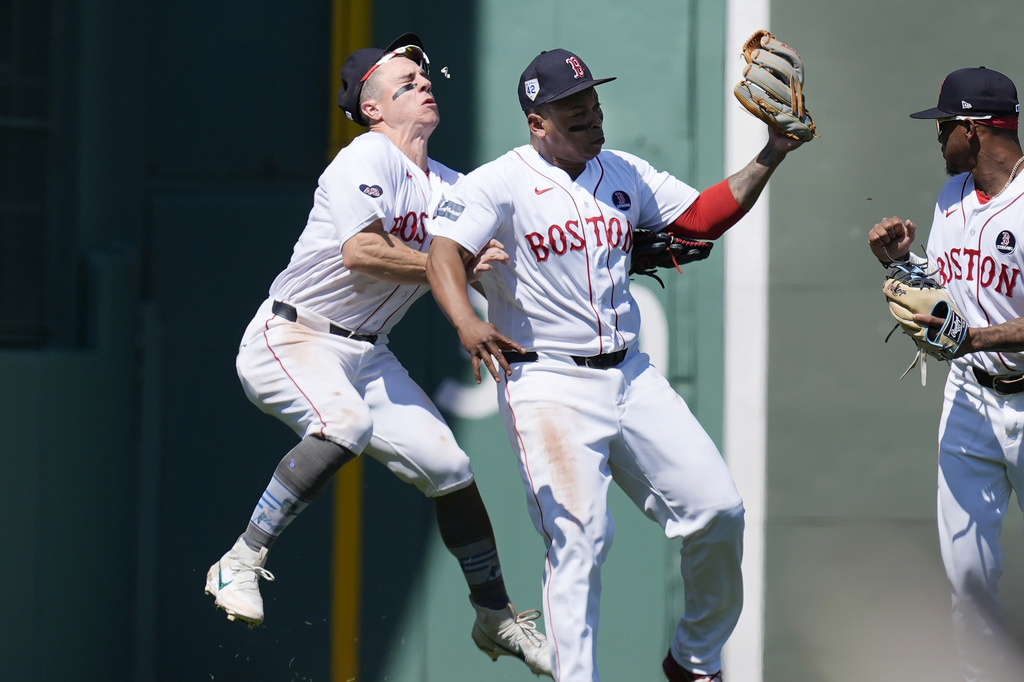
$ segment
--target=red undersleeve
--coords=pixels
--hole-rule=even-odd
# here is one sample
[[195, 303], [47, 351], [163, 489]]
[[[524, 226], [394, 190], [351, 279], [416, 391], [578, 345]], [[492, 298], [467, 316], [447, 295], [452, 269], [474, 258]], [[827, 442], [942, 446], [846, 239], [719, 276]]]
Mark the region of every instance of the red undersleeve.
[[683, 214], [666, 228], [679, 236], [706, 239], [717, 239], [744, 216], [747, 212], [738, 204], [729, 187], [727, 180], [723, 180], [702, 192]]

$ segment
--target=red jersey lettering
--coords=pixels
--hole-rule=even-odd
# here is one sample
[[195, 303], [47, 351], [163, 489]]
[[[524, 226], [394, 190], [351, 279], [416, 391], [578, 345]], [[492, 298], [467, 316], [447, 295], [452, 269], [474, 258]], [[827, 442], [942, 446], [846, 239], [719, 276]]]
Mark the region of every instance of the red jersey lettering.
[[549, 249], [545, 245], [544, 236], [538, 233], [529, 233], [525, 235], [525, 237], [529, 243], [535, 257], [538, 262], [544, 262], [549, 256]]
[[594, 235], [596, 240], [596, 246], [600, 248], [603, 244], [602, 237], [602, 230], [600, 226], [604, 224], [604, 218], [601, 214], [597, 216], [586, 218], [586, 222], [590, 224], [593, 228]]
[[565, 229], [572, 236], [574, 241], [570, 247], [570, 250], [576, 251], [584, 249], [585, 245], [585, 241], [581, 233], [578, 231], [579, 225], [578, 221], [571, 220], [566, 222]]
[[[991, 256], [982, 256], [979, 249], [951, 249], [945, 256], [936, 258], [941, 285], [946, 286], [956, 280], [976, 281], [984, 289], [992, 289], [1008, 298], [1013, 297], [1017, 285], [1022, 276], [1021, 270], [1005, 263], [1001, 263]], [[960, 256], [966, 256], [967, 260], [966, 273], [961, 260]]]
[[549, 229], [548, 239], [552, 249], [556, 255], [563, 255], [567, 252], [569, 248], [564, 229], [558, 225], [552, 225]]
[[1006, 264], [1002, 264], [996, 289], [996, 291], [1003, 294], [1008, 297], [1012, 297], [1018, 278], [1021, 274], [1021, 271], [1015, 268], [1011, 272]]
[[417, 216], [413, 211], [401, 216], [395, 216], [393, 225], [389, 233], [398, 237], [407, 244], [412, 243], [423, 245], [425, 238], [425, 234], [421, 227], [429, 216], [425, 213], [421, 213]]
[[[569, 220], [563, 225], [553, 224], [549, 226], [547, 233], [533, 232], [524, 236], [537, 261], [542, 262], [546, 260], [553, 254], [561, 256], [571, 251], [580, 251], [585, 249], [587, 244], [580, 227], [580, 223], [575, 220]], [[603, 215], [586, 219], [593, 229], [597, 249], [606, 243], [613, 248], [620, 248], [627, 253], [631, 250], [633, 242], [633, 229], [628, 220], [625, 229], [618, 218], [614, 217], [606, 222]]]
[[612, 217], [607, 221], [606, 234], [608, 244], [614, 247], [618, 247], [623, 237], [623, 231], [621, 222], [617, 217]]
[[976, 263], [980, 257], [980, 250], [976, 249], [967, 249], [963, 249], [963, 254], [968, 257], [968, 263], [966, 279], [968, 281], [974, 281], [974, 272]]

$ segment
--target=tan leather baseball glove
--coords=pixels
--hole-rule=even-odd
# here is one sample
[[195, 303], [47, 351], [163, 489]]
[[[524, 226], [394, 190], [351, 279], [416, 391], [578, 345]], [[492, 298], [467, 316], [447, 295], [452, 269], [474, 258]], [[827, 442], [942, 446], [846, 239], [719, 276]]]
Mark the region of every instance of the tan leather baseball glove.
[[[899, 328], [913, 340], [917, 348], [915, 359], [903, 376], [921, 360], [922, 386], [926, 380], [925, 364], [927, 355], [945, 362], [951, 361], [967, 336], [968, 325], [947, 291], [918, 264], [897, 261], [888, 266], [883, 290], [890, 312], [897, 322], [893, 330]], [[924, 326], [913, 319], [914, 314], [929, 314], [945, 320], [940, 328]]]
[[794, 139], [807, 141], [817, 137], [815, 123], [805, 106], [803, 93], [804, 73], [803, 61], [798, 53], [766, 30], [759, 30], [744, 44], [743, 55], [748, 65], [743, 70], [743, 79], [734, 87], [734, 95], [749, 113]]

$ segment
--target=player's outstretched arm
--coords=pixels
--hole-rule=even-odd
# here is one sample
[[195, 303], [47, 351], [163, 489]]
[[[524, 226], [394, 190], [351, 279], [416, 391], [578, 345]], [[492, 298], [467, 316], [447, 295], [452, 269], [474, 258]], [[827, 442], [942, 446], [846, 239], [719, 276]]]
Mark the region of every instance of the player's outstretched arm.
[[425, 271], [427, 254], [413, 249], [400, 240], [384, 231], [382, 220], [377, 220], [362, 231], [347, 240], [342, 248], [345, 264], [349, 269], [382, 281], [398, 284], [426, 285], [427, 281]]
[[754, 159], [743, 168], [726, 179], [737, 203], [747, 212], [751, 209], [766, 186], [770, 177], [785, 158], [788, 153], [801, 146], [803, 142], [787, 136], [776, 128], [768, 127], [769, 139], [765, 146]]
[[432, 242], [426, 266], [427, 278], [436, 301], [457, 331], [463, 346], [471, 356], [474, 376], [478, 384], [482, 378], [480, 368], [482, 362], [496, 381], [501, 381], [501, 376], [494, 364], [495, 358], [507, 376], [511, 373], [511, 367], [502, 354], [502, 350], [526, 351], [521, 346], [503, 335], [491, 324], [480, 319], [471, 304], [467, 291], [467, 270], [477, 258], [455, 241], [442, 237], [436, 237]]

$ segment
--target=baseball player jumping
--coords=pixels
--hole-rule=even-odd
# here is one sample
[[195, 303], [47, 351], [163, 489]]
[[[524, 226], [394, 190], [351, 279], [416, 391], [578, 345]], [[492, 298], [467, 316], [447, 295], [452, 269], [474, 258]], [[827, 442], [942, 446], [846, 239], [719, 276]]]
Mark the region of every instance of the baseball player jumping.
[[[1024, 409], [1024, 251], [1018, 240], [1024, 236], [1024, 157], [1018, 136], [1019, 106], [1016, 88], [1010, 79], [996, 71], [981, 67], [956, 70], [944, 79], [936, 107], [910, 115], [917, 119], [934, 119], [949, 179], [938, 196], [926, 250], [927, 261], [910, 253], [917, 225], [894, 216], [881, 221], [868, 232], [871, 251], [883, 264], [911, 259], [936, 275], [968, 324], [966, 335], [954, 356], [945, 386], [938, 438], [938, 525], [942, 558], [952, 591], [954, 628], [966, 681], [1021, 680], [1020, 662], [1009, 664], [1007, 643], [996, 586], [1002, 571], [1001, 528], [1013, 492], [1024, 494], [1021, 450]], [[946, 321], [921, 313], [913, 319], [938, 329]]]
[[[424, 268], [431, 239], [426, 222], [442, 194], [460, 175], [427, 156], [427, 140], [440, 121], [427, 74], [429, 62], [418, 37], [407, 33], [385, 48], [356, 50], [344, 64], [338, 102], [348, 117], [370, 129], [341, 151], [321, 175], [310, 215], [286, 269], [280, 274], [242, 337], [236, 367], [247, 396], [261, 409], [289, 425], [302, 440], [280, 461], [245, 530], [227, 553], [208, 570], [206, 589], [229, 617], [258, 626], [265, 617], [258, 581], [274, 579], [265, 566], [269, 549], [288, 524], [322, 493], [336, 471], [364, 451], [434, 501], [442, 539], [463, 570], [476, 616], [471, 638], [495, 660], [502, 655], [518, 656], [536, 674], [552, 675], [547, 638], [535, 629], [538, 611], [517, 613], [506, 592], [493, 532], [468, 459], [434, 405], [387, 347], [387, 334], [428, 287]], [[498, 242], [486, 241], [468, 262], [462, 281], [472, 281], [507, 256]]]
[[[737, 622], [742, 603], [741, 558], [745, 508], [717, 447], [669, 383], [636, 346], [641, 321], [628, 276], [634, 229], [668, 230], [690, 238], [717, 239], [751, 208], [780, 161], [801, 143], [773, 129], [760, 155], [740, 171], [702, 193], [631, 154], [604, 149], [603, 115], [595, 86], [614, 79], [595, 79], [577, 54], [559, 48], [539, 54], [521, 75], [518, 92], [531, 140], [464, 177], [439, 205], [427, 272], [434, 294], [458, 332], [479, 380], [482, 363], [497, 381], [500, 408], [527, 493], [530, 516], [547, 545], [543, 582], [545, 624], [554, 657], [554, 678], [563, 682], [599, 681], [596, 652], [602, 565], [614, 537], [607, 501], [609, 486], [614, 482], [671, 538], [682, 538], [681, 565], [687, 604], [662, 669], [671, 682], [721, 682], [721, 650]], [[503, 242], [511, 260], [484, 274], [490, 323], [477, 318], [466, 292], [466, 266], [493, 237]]]

